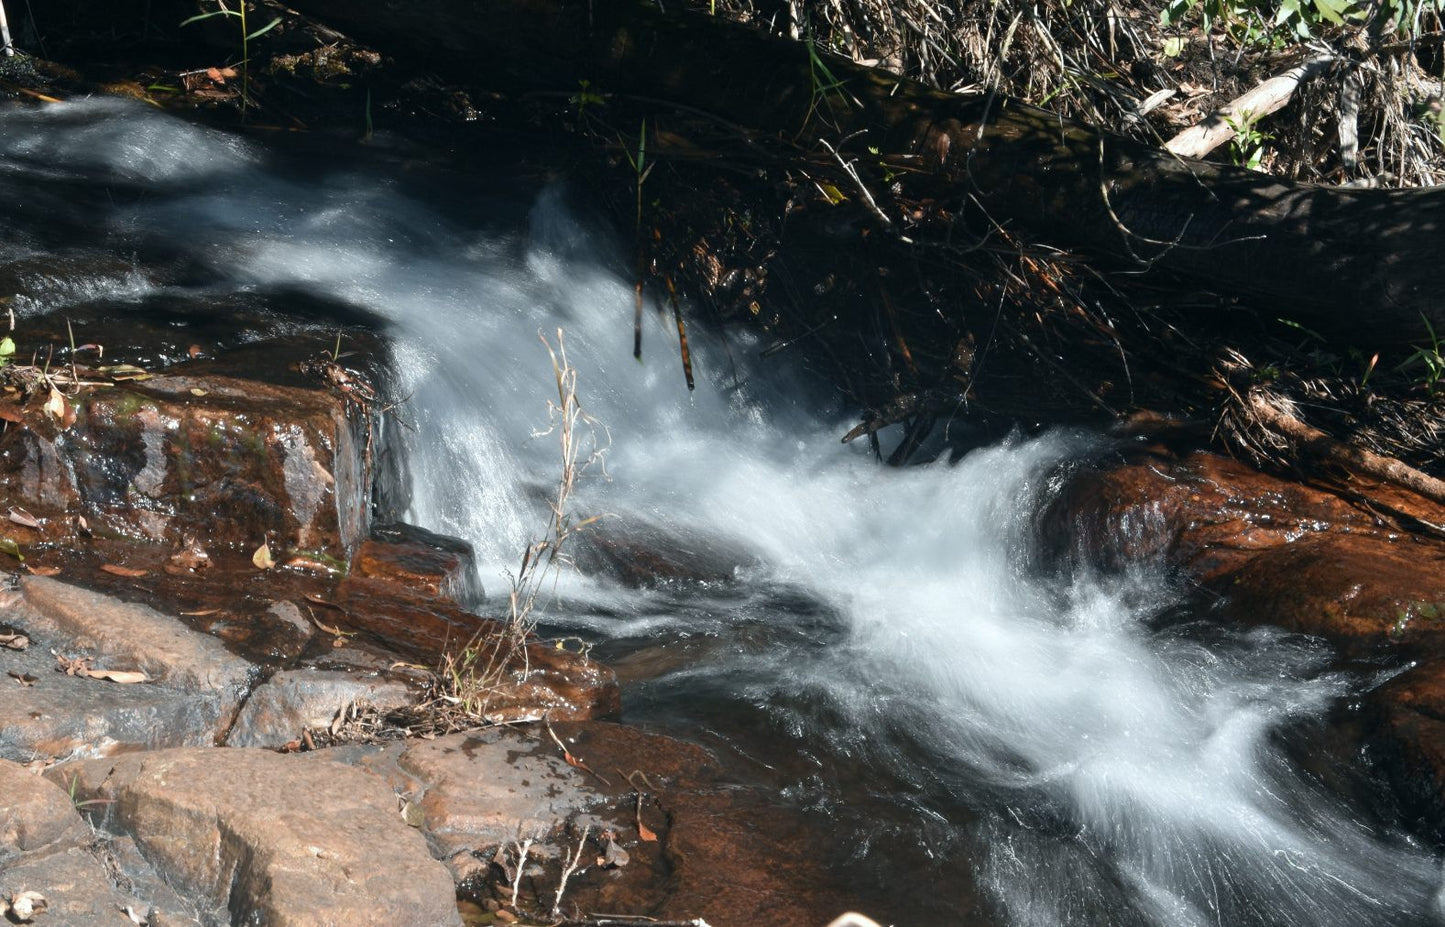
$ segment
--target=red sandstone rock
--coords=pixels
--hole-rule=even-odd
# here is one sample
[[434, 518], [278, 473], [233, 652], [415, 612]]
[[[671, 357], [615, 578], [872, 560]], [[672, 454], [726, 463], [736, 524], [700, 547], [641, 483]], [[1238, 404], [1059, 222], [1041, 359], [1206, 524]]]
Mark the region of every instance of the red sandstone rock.
[[430, 925], [460, 925], [451, 878], [445, 866], [430, 858], [423, 836], [401, 819], [395, 794], [379, 779], [343, 764], [294, 758], [261, 750], [210, 748], [165, 750], [66, 765], [47, 773], [53, 780], [74, 781], [78, 800], [103, 802], [89, 806], [103, 826], [129, 834], [170, 883], [186, 895], [229, 911], [233, 921], [287, 927]]

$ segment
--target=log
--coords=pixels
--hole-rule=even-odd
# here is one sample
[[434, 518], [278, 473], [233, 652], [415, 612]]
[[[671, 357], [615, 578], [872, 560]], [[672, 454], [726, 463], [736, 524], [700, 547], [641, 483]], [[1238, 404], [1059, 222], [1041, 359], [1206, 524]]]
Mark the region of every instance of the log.
[[[1422, 317], [1445, 331], [1445, 301], [1439, 298], [1439, 255], [1445, 252], [1445, 193], [1440, 190], [1345, 190], [1282, 181], [1239, 168], [1183, 159], [1157, 148], [1126, 140], [1003, 96], [949, 94], [727, 21], [685, 12], [662, 13], [641, 0], [406, 0], [292, 0], [291, 7], [398, 56], [409, 56], [464, 81], [519, 91], [574, 92], [584, 79], [592, 90], [702, 111], [760, 133], [784, 136], [806, 146], [828, 140], [841, 154], [867, 158], [869, 147], [912, 167], [907, 183], [935, 195], [972, 194], [994, 220], [1041, 242], [1137, 270], [1180, 275], [1211, 291], [1239, 298], [1310, 327], [1343, 335], [1362, 348], [1423, 339]], [[841, 92], [823, 89], [818, 61], [842, 84]]]
[[1165, 143], [1166, 150], [1182, 157], [1202, 158], [1236, 136], [1238, 127], [1252, 124], [1284, 107], [1290, 100], [1299, 84], [1324, 73], [1335, 60], [1332, 56], [1321, 56], [1290, 69], [1257, 85], [1210, 114], [1198, 123], [1178, 133]]

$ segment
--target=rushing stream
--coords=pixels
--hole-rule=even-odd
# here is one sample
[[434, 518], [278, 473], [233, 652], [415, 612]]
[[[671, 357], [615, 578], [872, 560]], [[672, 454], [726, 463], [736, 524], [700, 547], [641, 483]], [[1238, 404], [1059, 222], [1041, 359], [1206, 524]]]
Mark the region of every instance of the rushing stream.
[[545, 515], [538, 502], [560, 466], [554, 436], [541, 437], [553, 373], [538, 333], [563, 329], [584, 406], [611, 434], [604, 468], [592, 467], [577, 488], [577, 511], [609, 514], [594, 530], [701, 563], [716, 577], [632, 589], [605, 571], [564, 576], [546, 609], [548, 627], [587, 638], [624, 679], [625, 717], [704, 744], [814, 819], [838, 870], [876, 917], [901, 924], [1380, 925], [1439, 923], [1440, 865], [1380, 812], [1344, 797], [1336, 779], [1370, 787], [1349, 771], [1326, 779], [1298, 767], [1329, 713], [1362, 681], [1330, 670], [1330, 651], [1318, 641], [1267, 631], [1235, 634], [1173, 613], [1180, 598], [1164, 577], [1143, 567], [1126, 577], [1055, 576], [1030, 558], [1032, 516], [1068, 462], [1098, 450], [1103, 439], [1061, 432], [978, 450], [957, 461], [890, 470], [839, 437], [851, 424], [784, 354], [763, 365], [748, 333], [692, 332], [698, 390], [686, 391], [668, 323], [651, 314], [643, 364], [631, 358], [632, 291], [614, 247], [564, 207], [562, 190], [365, 167], [342, 156], [300, 158], [112, 100], [0, 111], [0, 263], [69, 269], [31, 274], [15, 303], [19, 319], [96, 303], [144, 312], [159, 299], [247, 300], [281, 309], [300, 292], [381, 318], [394, 339], [394, 395], [407, 397], [411, 522], [471, 541], [493, 602]]

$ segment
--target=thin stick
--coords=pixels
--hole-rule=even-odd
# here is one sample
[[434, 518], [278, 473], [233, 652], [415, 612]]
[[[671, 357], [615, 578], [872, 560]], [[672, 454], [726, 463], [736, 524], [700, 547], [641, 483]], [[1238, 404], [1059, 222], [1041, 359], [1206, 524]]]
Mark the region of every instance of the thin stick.
[[585, 825], [575, 853], [562, 873], [553, 906], [551, 910], [551, 917], [559, 917], [560, 904], [563, 897], [568, 880], [578, 867], [585, 847], [585, 842], [590, 830], [590, 825]]
[[12, 57], [15, 53], [2, 0], [0, 0], [0, 43], [3, 43], [3, 52], [6, 57]]

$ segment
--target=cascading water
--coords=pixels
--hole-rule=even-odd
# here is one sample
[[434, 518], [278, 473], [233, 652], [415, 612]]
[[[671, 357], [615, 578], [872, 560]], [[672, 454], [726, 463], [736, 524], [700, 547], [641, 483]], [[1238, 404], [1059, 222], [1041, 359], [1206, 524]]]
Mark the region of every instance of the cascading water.
[[[1291, 743], [1312, 731], [1356, 682], [1329, 669], [1322, 643], [1274, 632], [1230, 633], [1191, 621], [1153, 622], [1176, 599], [1166, 579], [1142, 569], [1124, 578], [1044, 576], [1029, 568], [1030, 519], [1060, 464], [1096, 448], [1098, 439], [1061, 433], [977, 451], [960, 461], [890, 471], [837, 439], [842, 430], [801, 375], [759, 366], [748, 334], [693, 335], [699, 390], [687, 393], [664, 326], [656, 326], [644, 365], [630, 358], [631, 286], [613, 270], [596, 231], [569, 215], [556, 188], [542, 191], [528, 211], [495, 196], [420, 197], [417, 185], [361, 168], [277, 160], [263, 148], [122, 103], [96, 101], [0, 114], [0, 189], [9, 218], [0, 239], [0, 261], [60, 254], [96, 271], [29, 277], [16, 305], [22, 317], [99, 299], [143, 311], [156, 294], [218, 295], [306, 290], [384, 319], [394, 341], [396, 394], [408, 397], [412, 521], [475, 544], [484, 583], [497, 588], [544, 517], [536, 500], [559, 467], [551, 438], [538, 438], [553, 375], [537, 333], [563, 328], [585, 406], [610, 432], [606, 480], [594, 469], [575, 500], [582, 511], [612, 513], [602, 528], [659, 545], [682, 545], [725, 566], [726, 580], [629, 589], [603, 575], [567, 577], [545, 620], [591, 639], [624, 676], [626, 713], [733, 754], [831, 827], [881, 915], [931, 923], [1235, 925], [1438, 924], [1438, 865], [1430, 854], [1291, 766]], [[973, 913], [956, 881], [968, 871], [984, 891], [986, 916]], [[185, 272], [151, 273], [152, 259]]]

